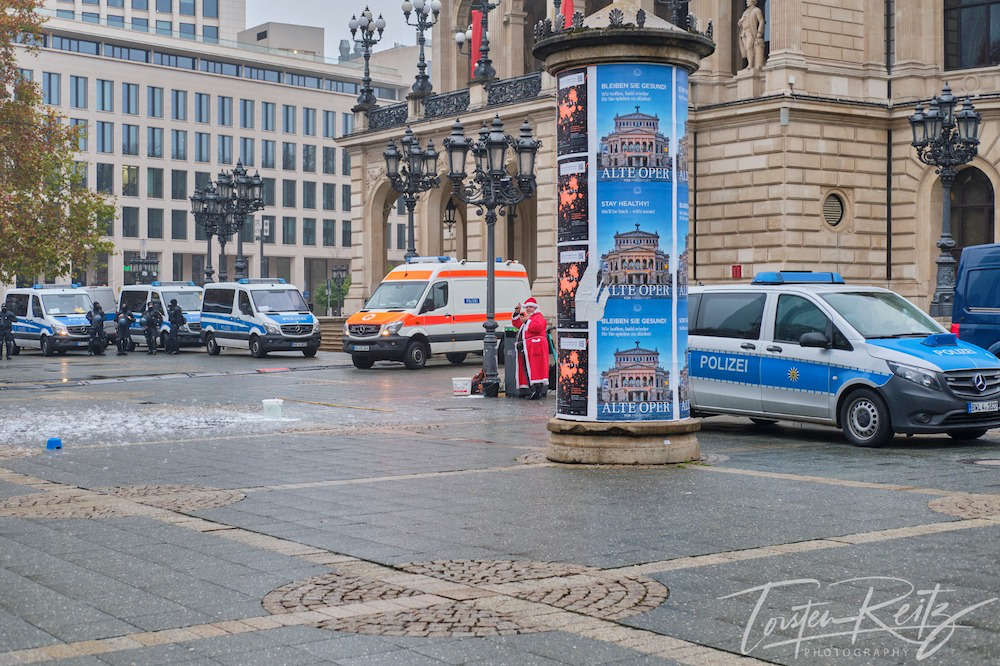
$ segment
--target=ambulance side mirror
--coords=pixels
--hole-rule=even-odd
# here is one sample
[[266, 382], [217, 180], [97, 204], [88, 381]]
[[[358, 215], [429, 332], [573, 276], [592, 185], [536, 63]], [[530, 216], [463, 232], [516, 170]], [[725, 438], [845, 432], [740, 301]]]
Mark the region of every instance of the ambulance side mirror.
[[832, 346], [830, 340], [822, 333], [813, 331], [805, 333], [800, 337], [799, 342], [800, 346], [806, 348], [829, 348]]

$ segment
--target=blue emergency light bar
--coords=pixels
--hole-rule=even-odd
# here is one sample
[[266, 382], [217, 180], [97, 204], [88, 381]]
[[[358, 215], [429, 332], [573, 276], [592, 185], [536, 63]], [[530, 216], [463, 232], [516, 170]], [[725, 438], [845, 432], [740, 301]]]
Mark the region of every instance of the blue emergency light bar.
[[238, 280], [238, 284], [272, 284], [270, 283], [286, 284], [286, 281], [282, 278], [260, 278], [256, 279], [246, 278], [242, 278]]
[[45, 288], [54, 289], [79, 288], [82, 286], [78, 283], [62, 284], [43, 284], [37, 283], [33, 285], [32, 289], [47, 289]]
[[441, 255], [442, 256], [414, 256], [407, 259], [406, 263], [410, 264], [417, 263], [449, 263], [457, 260], [455, 258]]
[[789, 271], [779, 271], [777, 272], [760, 272], [754, 278], [751, 284], [766, 285], [799, 284], [845, 284], [844, 278], [839, 273], [831, 272]]
[[165, 286], [198, 286], [192, 281], [153, 281], [150, 285], [156, 287]]

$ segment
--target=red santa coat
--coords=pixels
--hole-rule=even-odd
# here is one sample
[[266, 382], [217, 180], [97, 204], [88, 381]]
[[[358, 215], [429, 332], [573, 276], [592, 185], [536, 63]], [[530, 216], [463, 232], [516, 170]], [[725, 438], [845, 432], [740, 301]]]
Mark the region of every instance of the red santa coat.
[[545, 317], [537, 311], [524, 321], [516, 316], [512, 318], [512, 325], [519, 330], [516, 339], [523, 351], [518, 351], [518, 388], [528, 388], [530, 384], [549, 383], [549, 351]]

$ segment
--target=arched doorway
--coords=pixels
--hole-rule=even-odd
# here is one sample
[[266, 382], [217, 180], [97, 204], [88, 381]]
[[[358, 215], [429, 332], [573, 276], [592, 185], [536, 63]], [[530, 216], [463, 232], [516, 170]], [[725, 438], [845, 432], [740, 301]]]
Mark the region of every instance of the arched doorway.
[[388, 220], [399, 196], [387, 179], [383, 179], [374, 189], [370, 205], [367, 210], [369, 217], [367, 221], [370, 249], [368, 253], [368, 289], [364, 294], [364, 298], [368, 297], [381, 281], [387, 272], [389, 264], [388, 253], [389, 237]]
[[992, 243], [995, 239], [994, 218], [995, 213], [994, 208], [995, 204], [993, 187], [987, 175], [977, 168], [969, 167], [959, 172], [951, 191], [951, 212], [952, 232], [956, 245], [953, 252], [956, 260], [960, 257], [963, 247]]

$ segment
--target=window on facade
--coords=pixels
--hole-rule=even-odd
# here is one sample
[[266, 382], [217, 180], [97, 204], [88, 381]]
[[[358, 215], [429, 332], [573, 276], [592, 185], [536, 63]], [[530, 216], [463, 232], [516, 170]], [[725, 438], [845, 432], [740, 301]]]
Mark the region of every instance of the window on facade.
[[406, 214], [405, 199], [401, 196], [395, 201], [396, 213], [398, 215], [402, 215]]
[[162, 168], [147, 168], [147, 188], [146, 197], [151, 198], [163, 199], [163, 183], [164, 173]]
[[124, 8], [124, 0], [107, 0], [107, 6], [110, 8]]
[[286, 245], [296, 245], [296, 218], [292, 217], [283, 217], [282, 222], [282, 243]]
[[203, 17], [212, 18], [219, 18], [219, 5], [218, 0], [203, 0], [202, 5], [202, 13]]
[[336, 174], [336, 147], [323, 147], [322, 169], [324, 174]]
[[187, 131], [183, 130], [171, 130], [171, 139], [172, 143], [171, 148], [171, 158], [177, 160], [187, 160]]
[[105, 194], [113, 194], [114, 190], [114, 164], [97, 163], [96, 168], [96, 188], [98, 192]]
[[147, 238], [154, 239], [163, 239], [163, 209], [155, 208], [149, 208], [147, 211]]
[[186, 200], [188, 196], [188, 189], [187, 182], [188, 172], [184, 170], [171, 170], [171, 198], [174, 200]]
[[311, 181], [303, 181], [302, 186], [302, 207], [306, 209], [316, 209], [316, 183]]
[[138, 125], [122, 124], [122, 153], [126, 155], [139, 155], [139, 129]]
[[302, 235], [302, 244], [308, 246], [316, 246], [316, 220], [313, 218], [303, 218]]
[[[56, 9], [56, 17], [71, 20], [75, 20], [75, 11], [64, 9]], [[84, 21], [89, 22], [99, 22], [99, 15], [89, 12], [84, 12]], [[98, 20], [88, 20], [88, 15], [97, 19]]]
[[219, 30], [217, 26], [203, 26], [203, 41], [207, 43], [218, 43], [219, 37]]
[[179, 24], [179, 34], [180, 38], [185, 39], [195, 39], [196, 34], [195, 29], [195, 24], [183, 22]]
[[61, 75], [57, 73], [43, 72], [43, 103], [56, 106], [61, 105]]
[[114, 153], [114, 124], [110, 122], [97, 121], [97, 152], [102, 153]]
[[982, 67], [1000, 64], [1000, 0], [944, 0], [944, 11], [945, 69], [960, 69]]
[[195, 16], [195, 0], [179, 0], [179, 14], [187, 16]]
[[274, 140], [262, 140], [262, 153], [261, 168], [275, 168], [275, 155], [276, 149]]
[[346, 150], [342, 150], [342, 175], [347, 176], [351, 176], [351, 158], [350, 153]]
[[88, 103], [87, 98], [88, 79], [86, 77], [70, 76], [70, 106], [74, 108], [83, 109], [87, 108]]
[[210, 162], [210, 135], [207, 133], [197, 132], [195, 135], [195, 161], [200, 162]]
[[342, 184], [342, 202], [341, 209], [345, 212], [351, 211], [351, 189], [350, 185], [346, 184]]
[[101, 111], [114, 112], [113, 81], [98, 79], [96, 82], [97, 104], [97, 110]]
[[275, 131], [276, 106], [275, 103], [266, 102], [262, 102], [262, 114], [261, 129], [265, 131]]
[[88, 123], [86, 119], [80, 119], [74, 118], [69, 120], [71, 125], [77, 129], [77, 150], [83, 152], [88, 150]]
[[210, 95], [203, 93], [195, 93], [195, 121], [199, 123], [210, 123]]
[[275, 206], [276, 202], [276, 182], [274, 178], [262, 178], [262, 199], [265, 206]]
[[139, 111], [139, 88], [138, 84], [126, 83], [122, 83], [122, 112], [131, 115], [138, 115]]
[[224, 135], [217, 136], [218, 154], [218, 162], [221, 164], [231, 164], [233, 160], [232, 150], [233, 144], [232, 136]]
[[396, 249], [402, 250], [406, 248], [406, 224], [396, 224], [397, 234], [397, 238]]
[[254, 100], [240, 99], [240, 127], [244, 129], [254, 129]]
[[126, 237], [139, 238], [139, 209], [135, 207], [122, 207], [122, 235]]
[[173, 0], [156, 0], [156, 11], [164, 13], [172, 13], [172, 8]]
[[324, 219], [322, 229], [322, 244], [326, 247], [334, 247], [336, 244], [336, 224], [335, 220], [328, 219]]
[[163, 158], [163, 129], [151, 127], [147, 129], [147, 157]]
[[952, 252], [956, 259], [959, 259], [963, 248], [967, 246], [994, 243], [994, 192], [988, 177], [977, 168], [969, 167], [960, 171], [953, 186], [951, 210], [953, 235], [956, 245]]
[[133, 31], [144, 32], [149, 32], [149, 21], [145, 18], [133, 17], [131, 20], [131, 28]]
[[282, 206], [289, 208], [296, 208], [296, 180], [283, 179], [283, 191]]
[[292, 105], [283, 105], [283, 132], [287, 134], [296, 134], [296, 107]]
[[342, 229], [342, 240], [341, 245], [344, 247], [352, 247], [352, 239], [351, 220], [343, 220], [341, 225]]
[[172, 33], [172, 22], [165, 20], [156, 20], [155, 25], [157, 34], [170, 36]]
[[187, 92], [180, 90], [171, 90], [172, 106], [172, 118], [175, 120], [187, 120]]
[[336, 184], [330, 183], [323, 183], [323, 210], [336, 210]]
[[159, 118], [163, 118], [163, 87], [147, 86], [147, 115], [150, 117]]
[[[132, 0], [131, 5], [132, 9], [141, 10], [148, 10], [148, 0]], [[109, 6], [113, 6], [109, 0]], [[121, 6], [121, 4], [117, 4], [116, 6]]]
[[183, 210], [171, 210], [171, 239], [176, 240], [187, 240], [187, 213]]
[[122, 196], [139, 197], [139, 169], [135, 166], [122, 166], [121, 170], [122, 176]]
[[316, 132], [316, 110], [311, 108], [303, 108], [303, 134], [307, 136], [315, 136]]
[[323, 111], [323, 138], [336, 138], [336, 112], [332, 111]]
[[255, 166], [254, 139], [243, 137], [240, 140], [240, 160], [244, 166]]
[[303, 171], [314, 173], [316, 170], [316, 145], [303, 145], [303, 163], [302, 167]]
[[207, 172], [195, 171], [195, 188], [203, 190], [208, 187], [211, 183], [211, 173]]
[[346, 135], [353, 132], [354, 124], [354, 118], [353, 114], [343, 112], [341, 113], [342, 121], [342, 135]]
[[232, 126], [232, 113], [233, 101], [232, 97], [224, 96], [220, 96], [217, 101], [218, 109], [218, 124], [224, 126]]
[[296, 143], [283, 142], [282, 167], [285, 170], [296, 170]]
[[108, 14], [106, 17], [106, 22], [109, 27], [124, 28], [124, 16], [120, 15], [116, 15]]
[[74, 161], [73, 181], [72, 179], [73, 187], [86, 189], [88, 185], [88, 165], [86, 162]]

